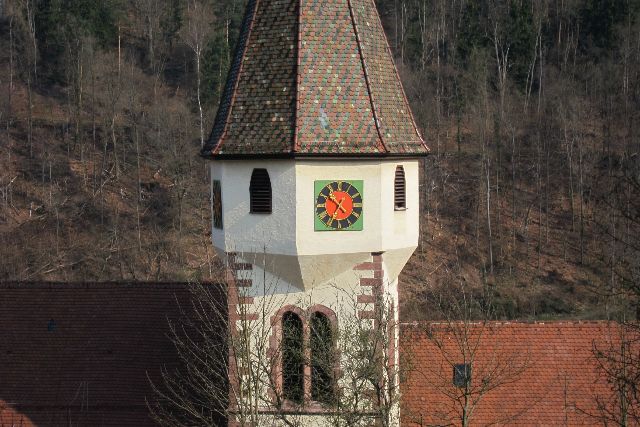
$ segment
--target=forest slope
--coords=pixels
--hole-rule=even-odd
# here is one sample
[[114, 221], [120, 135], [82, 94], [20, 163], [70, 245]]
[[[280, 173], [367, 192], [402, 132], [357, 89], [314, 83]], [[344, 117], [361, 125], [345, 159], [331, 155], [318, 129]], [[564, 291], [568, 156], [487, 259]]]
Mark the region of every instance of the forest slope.
[[[558, 317], [609, 318], [636, 311], [640, 256], [640, 140], [640, 29], [637, 2], [553, 1], [380, 0], [378, 4], [409, 100], [432, 154], [425, 162], [421, 189], [422, 225], [420, 246], [401, 277], [403, 312], [406, 319], [439, 317], [438, 304], [444, 294], [464, 292], [495, 307], [500, 318]], [[197, 156], [201, 141], [200, 128], [209, 131], [243, 8], [241, 0], [106, 1], [42, 2], [26, 0], [2, 2], [0, 13], [0, 249], [0, 280], [155, 280], [220, 279], [209, 237], [209, 198], [205, 162]]]

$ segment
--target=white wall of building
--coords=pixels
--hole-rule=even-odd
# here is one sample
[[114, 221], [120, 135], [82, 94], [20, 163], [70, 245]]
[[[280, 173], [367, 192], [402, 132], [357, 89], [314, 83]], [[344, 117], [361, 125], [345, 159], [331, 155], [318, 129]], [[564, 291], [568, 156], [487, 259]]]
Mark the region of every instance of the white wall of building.
[[[211, 172], [212, 180], [220, 180], [222, 187], [223, 230], [213, 229], [212, 237], [214, 246], [223, 252], [271, 253], [275, 254], [296, 255], [295, 240], [296, 195], [295, 190], [295, 165], [293, 161], [281, 160], [245, 161], [219, 161], [211, 162]], [[250, 214], [249, 189], [252, 172], [255, 168], [266, 168], [269, 174], [272, 187], [272, 214]]]
[[[384, 252], [390, 278], [396, 278], [417, 246], [419, 229], [418, 160], [295, 160], [215, 161], [211, 163], [212, 179], [222, 181], [223, 230], [212, 229], [213, 244], [221, 255], [226, 252], [236, 252], [254, 260], [257, 265], [300, 289], [308, 289], [327, 283], [336, 276], [351, 269], [354, 265], [364, 261], [373, 252]], [[363, 180], [363, 231], [314, 231], [316, 196], [314, 186], [316, 180]], [[272, 214], [249, 214], [249, 186], [253, 168], [265, 168], [269, 172], [272, 188]], [[407, 210], [394, 210], [394, 186], [395, 170], [401, 164], [405, 170]]]

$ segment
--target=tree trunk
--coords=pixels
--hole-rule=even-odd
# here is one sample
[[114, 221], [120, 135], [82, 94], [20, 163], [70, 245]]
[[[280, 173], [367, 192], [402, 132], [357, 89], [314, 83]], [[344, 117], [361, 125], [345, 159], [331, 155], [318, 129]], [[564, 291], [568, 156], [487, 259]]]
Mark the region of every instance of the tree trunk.
[[584, 259], [584, 200], [583, 175], [583, 155], [582, 144], [578, 144], [579, 156], [579, 181], [580, 203], [579, 209], [580, 219], [580, 263], [582, 266]]
[[493, 273], [493, 238], [492, 234], [491, 213], [490, 206], [491, 206], [490, 169], [490, 161], [487, 155], [485, 161], [486, 183], [486, 210], [487, 218], [488, 240], [489, 261], [490, 265], [490, 272]]
[[32, 91], [32, 87], [31, 74], [29, 71], [27, 74], [28, 104], [28, 138], [30, 158], [33, 158], [33, 137], [32, 133], [33, 125], [33, 112]]
[[197, 84], [197, 98], [199, 114], [199, 125], [200, 137], [201, 149], [204, 148], [204, 128], [203, 109], [201, 99], [201, 49], [199, 44], [196, 49], [196, 62]]
[[[13, 61], [13, 47], [14, 43], [13, 38], [13, 22], [14, 18], [11, 15], [9, 22], [9, 36], [10, 40], [9, 47], [9, 61], [10, 65], [9, 70], [9, 77], [8, 100], [7, 112], [6, 125], [6, 147], [9, 148], [10, 136], [10, 132], [12, 116], [12, 105], [13, 83], [14, 66]], [[7, 149], [10, 162], [11, 159], [11, 150]]]
[[37, 82], [37, 53], [38, 55], [36, 33], [34, 12], [33, 7], [33, 0], [26, 0], [27, 16], [27, 24], [29, 28], [30, 37], [32, 42], [33, 54], [32, 61], [33, 59], [33, 76], [35, 81]]
[[114, 112], [111, 117], [110, 126], [110, 133], [112, 141], [113, 146], [113, 150], [115, 170], [115, 175], [117, 179], [119, 176], [119, 164], [117, 150], [117, 139], [115, 130], [115, 126], [116, 116]]

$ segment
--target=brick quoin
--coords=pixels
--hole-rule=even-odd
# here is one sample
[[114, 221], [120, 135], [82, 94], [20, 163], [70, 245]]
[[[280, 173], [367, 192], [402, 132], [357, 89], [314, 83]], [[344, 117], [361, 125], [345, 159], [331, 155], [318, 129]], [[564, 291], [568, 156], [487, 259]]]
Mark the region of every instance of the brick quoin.
[[246, 296], [242, 296], [238, 297], [238, 304], [249, 305], [250, 305], [254, 304], [254, 297]]
[[368, 286], [377, 287], [382, 286], [383, 282], [383, 278], [361, 278], [360, 281], [360, 285], [363, 286]]
[[360, 264], [359, 264], [354, 267], [354, 270], [367, 270], [378, 271], [382, 269], [382, 263], [380, 262], [365, 262]]
[[[225, 270], [225, 276], [227, 284], [227, 297], [229, 324], [233, 335], [238, 333], [237, 322], [242, 320], [249, 321], [253, 321], [258, 320], [258, 313], [244, 313], [242, 315], [237, 312], [240, 305], [249, 306], [254, 304], [254, 298], [245, 296], [238, 295], [239, 288], [250, 288], [252, 285], [252, 279], [239, 279], [241, 271], [253, 270], [251, 264], [237, 262], [237, 254], [232, 251], [227, 254], [227, 267]], [[239, 388], [238, 375], [244, 375], [245, 373], [238, 370], [241, 368], [236, 365], [234, 356], [230, 348], [228, 368], [229, 370], [229, 401], [233, 403], [236, 395], [234, 391]], [[240, 424], [233, 420], [229, 420], [229, 426], [239, 426]]]
[[357, 301], [358, 303], [367, 304], [372, 304], [376, 302], [376, 298], [375, 295], [358, 295], [357, 297]]
[[374, 320], [376, 316], [375, 315], [375, 311], [371, 310], [360, 310], [358, 313], [358, 317], [359, 319], [363, 319]]
[[250, 279], [236, 279], [235, 282], [237, 287], [252, 287], [252, 280]]

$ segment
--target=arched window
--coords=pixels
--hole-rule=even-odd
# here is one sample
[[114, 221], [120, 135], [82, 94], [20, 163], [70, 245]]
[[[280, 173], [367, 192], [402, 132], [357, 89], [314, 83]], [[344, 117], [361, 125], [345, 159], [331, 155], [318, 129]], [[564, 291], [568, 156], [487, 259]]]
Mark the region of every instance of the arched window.
[[330, 321], [327, 316], [319, 312], [312, 313], [310, 321], [310, 337], [309, 344], [310, 348], [311, 380], [311, 396], [312, 400], [324, 403], [330, 403], [333, 399], [334, 395], [333, 378], [334, 356], [334, 346], [333, 333]]
[[303, 325], [302, 321], [298, 315], [292, 312], [285, 312], [282, 318], [282, 383], [283, 397], [288, 400], [297, 403], [302, 403], [304, 398], [304, 348]]
[[269, 175], [266, 169], [254, 169], [251, 177], [250, 186], [250, 213], [269, 214], [272, 212], [272, 190]]
[[395, 210], [406, 210], [406, 189], [405, 174], [403, 166], [397, 166], [395, 173], [394, 188], [394, 202]]

